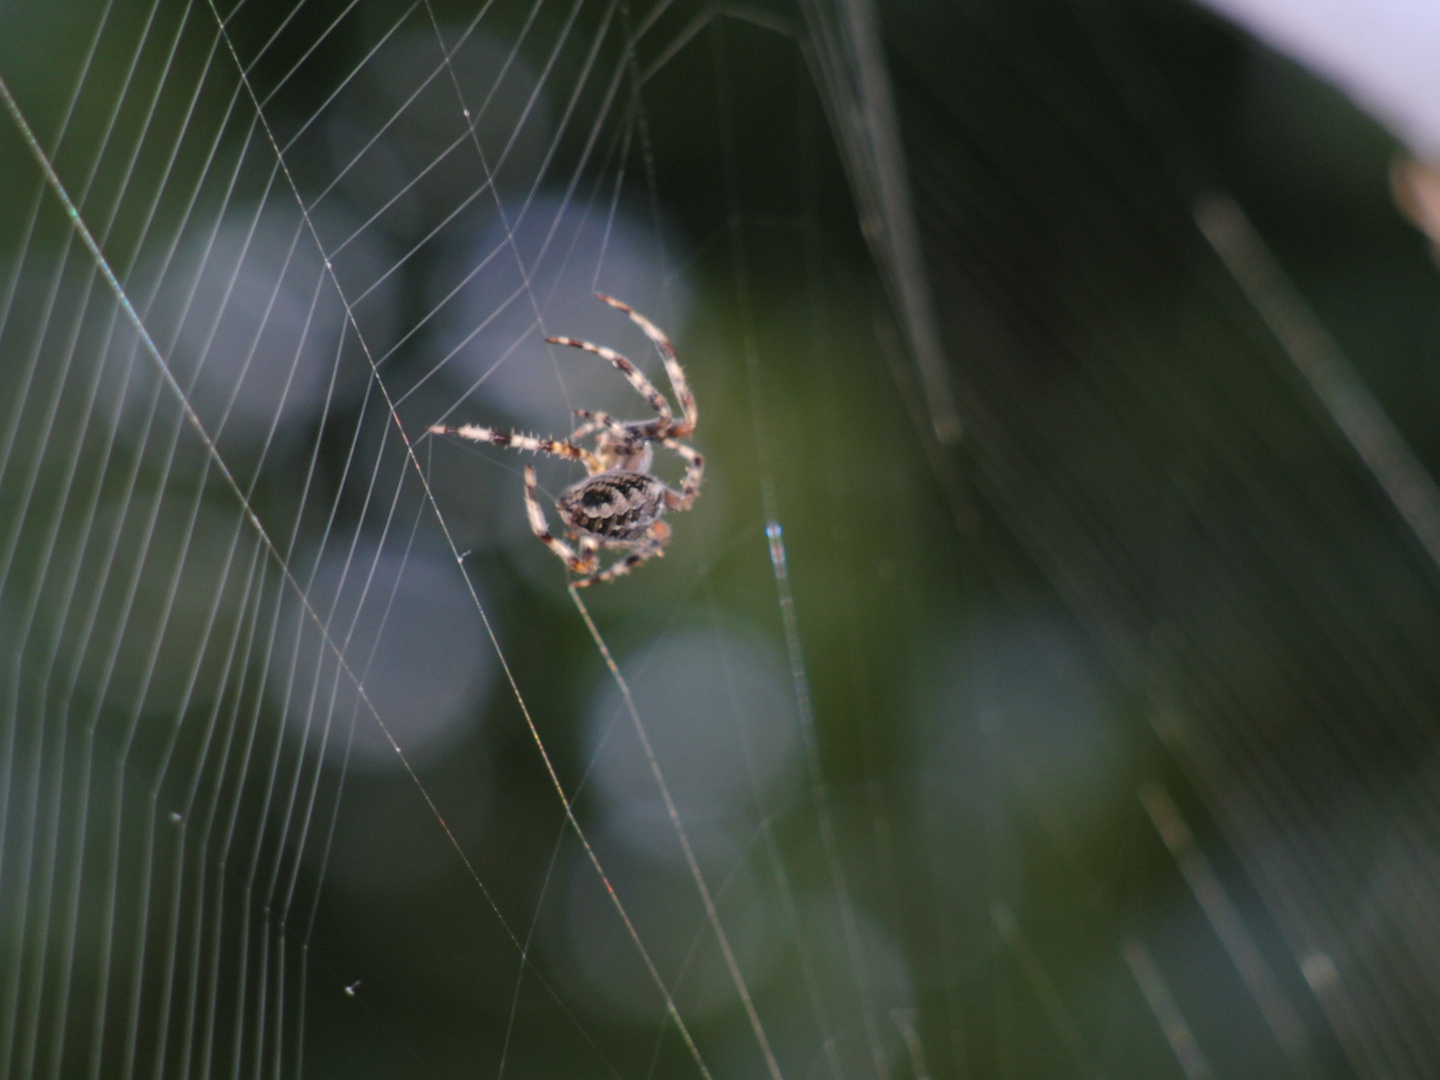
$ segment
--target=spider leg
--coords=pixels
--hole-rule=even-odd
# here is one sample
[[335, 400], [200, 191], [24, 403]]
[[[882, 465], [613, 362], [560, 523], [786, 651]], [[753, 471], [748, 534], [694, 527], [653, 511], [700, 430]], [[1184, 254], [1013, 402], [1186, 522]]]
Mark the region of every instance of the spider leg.
[[681, 489], [678, 494], [668, 489], [666, 491], [666, 501], [667, 509], [674, 511], [688, 510], [697, 497], [704, 470], [704, 457], [692, 447], [673, 438], [662, 439], [662, 445], [674, 451], [685, 460], [687, 467], [681, 483]]
[[428, 429], [431, 434], [442, 435], [454, 435], [471, 441], [487, 443], [502, 447], [548, 454], [558, 457], [582, 462], [591, 474], [604, 471], [604, 467], [590, 451], [566, 441], [543, 439], [514, 432], [507, 432], [478, 425], [468, 424], [463, 426], [434, 425]]
[[695, 429], [698, 419], [697, 405], [673, 346], [667, 336], [644, 316], [637, 312], [627, 304], [606, 295], [596, 293], [598, 299], [629, 316], [634, 323], [639, 326], [660, 352], [669, 378], [685, 418], [685, 423], [674, 427], [670, 433], [682, 437], [690, 435]]
[[645, 375], [637, 369], [631, 361], [613, 350], [590, 342], [563, 336], [545, 338], [548, 343], [574, 347], [598, 356], [608, 361], [624, 374], [636, 391], [644, 397], [658, 415], [657, 425], [669, 430], [673, 423], [673, 415], [670, 405]]
[[601, 429], [607, 429], [623, 436], [629, 435], [630, 431], [625, 424], [606, 413], [598, 411], [582, 409], [575, 409], [572, 414], [587, 421], [573, 432], [570, 436], [570, 440], [576, 440]]
[[543, 509], [537, 499], [537, 482], [533, 467], [526, 466], [524, 470], [525, 486], [525, 501], [529, 523], [535, 536], [574, 573], [592, 576], [598, 562], [592, 550], [586, 551], [582, 542], [583, 557], [567, 544], [550, 533]]
[[670, 537], [669, 527], [662, 521], [656, 521], [649, 529], [649, 538], [604, 570], [597, 573], [590, 573], [584, 577], [571, 582], [576, 588], [585, 587], [597, 583], [610, 581], [627, 574], [637, 566], [655, 556], [664, 556], [664, 547]]
[[589, 564], [592, 570], [598, 566], [598, 553], [602, 545], [598, 539], [589, 535], [579, 535], [571, 533], [572, 538], [577, 538], [577, 546], [581, 560]]

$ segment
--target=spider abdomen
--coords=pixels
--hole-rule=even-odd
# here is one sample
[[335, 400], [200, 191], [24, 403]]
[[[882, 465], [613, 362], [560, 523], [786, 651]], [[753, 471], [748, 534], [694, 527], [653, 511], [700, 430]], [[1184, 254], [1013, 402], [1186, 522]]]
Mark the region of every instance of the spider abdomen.
[[565, 521], [573, 528], [610, 541], [631, 542], [640, 540], [665, 509], [665, 484], [656, 477], [640, 473], [617, 470], [591, 475], [564, 490], [556, 501], [557, 508]]

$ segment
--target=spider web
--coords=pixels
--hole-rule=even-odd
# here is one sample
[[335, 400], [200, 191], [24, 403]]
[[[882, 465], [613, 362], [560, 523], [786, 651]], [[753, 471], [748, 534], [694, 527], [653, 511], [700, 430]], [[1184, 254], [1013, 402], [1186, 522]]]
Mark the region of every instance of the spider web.
[[[79, 0], [2, 9], [0, 299], [0, 1062], [22, 1076], [542, 1075], [816, 1077], [1426, 1075], [1440, 1058], [1433, 1029], [1435, 511], [1431, 393], [1422, 368], [1433, 267], [1383, 199], [1386, 141], [1323, 91], [1187, 7], [810, 3]], [[667, 386], [650, 342], [594, 292], [626, 300], [671, 335], [696, 395], [707, 482], [661, 558], [613, 584], [575, 591], [525, 521], [521, 454], [426, 435], [431, 425], [470, 423], [564, 438], [579, 408], [639, 419], [646, 403], [600, 358], [543, 343], [559, 334], [615, 347]], [[573, 464], [537, 460], [549, 496], [577, 478]], [[1313, 113], [1303, 154], [1266, 142]], [[661, 449], [656, 473], [675, 485], [684, 463]]]

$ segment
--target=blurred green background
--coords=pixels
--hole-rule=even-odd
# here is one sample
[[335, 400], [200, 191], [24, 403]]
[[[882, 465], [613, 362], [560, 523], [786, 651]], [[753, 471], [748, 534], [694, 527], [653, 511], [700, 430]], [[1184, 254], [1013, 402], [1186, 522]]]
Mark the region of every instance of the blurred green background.
[[[128, 313], [84, 246], [13, 115], [0, 125], [0, 658], [0, 1071], [17, 1076], [1426, 1076], [1437, 1069], [1436, 662], [1440, 609], [1434, 563], [1271, 326], [1276, 304], [1331, 335], [1350, 387], [1366, 386], [1423, 466], [1436, 461], [1436, 267], [1388, 191], [1394, 142], [1337, 94], [1194, 6], [1176, 1], [882, 4], [872, 26], [847, 4], [250, 2], [212, 4], [0, 4], [0, 78], [125, 293]], [[526, 526], [519, 454], [425, 434], [431, 424], [477, 423], [564, 437], [577, 407], [640, 418], [646, 407], [605, 364], [540, 342], [561, 333], [621, 348], [669, 390], [644, 336], [589, 295], [597, 289], [631, 302], [672, 335], [698, 400], [707, 483], [661, 560], [578, 595]], [[1272, 293], [1245, 292], [1196, 222], [1207, 209], [1276, 260]], [[915, 360], [914, 288], [931, 303], [939, 369]], [[542, 460], [541, 484], [553, 497], [579, 470]], [[897, 176], [913, 201], [908, 216], [878, 196]]]

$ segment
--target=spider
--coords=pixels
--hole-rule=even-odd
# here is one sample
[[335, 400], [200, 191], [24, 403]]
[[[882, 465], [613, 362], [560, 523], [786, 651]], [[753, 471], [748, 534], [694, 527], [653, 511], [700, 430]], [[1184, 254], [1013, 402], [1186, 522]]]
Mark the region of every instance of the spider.
[[[589, 475], [562, 491], [555, 504], [574, 546], [552, 535], [538, 498], [535, 470], [527, 465], [524, 471], [526, 512], [534, 535], [580, 577], [572, 583], [577, 587], [613, 580], [654, 556], [662, 555], [671, 531], [661, 518], [666, 511], [688, 511], [697, 497], [704, 466], [703, 456], [683, 441], [694, 433], [698, 416], [696, 403], [670, 340], [661, 330], [624, 302], [596, 293], [598, 299], [629, 316], [658, 348], [684, 419], [676, 421], [667, 398], [627, 358], [608, 348], [570, 337], [547, 337], [548, 343], [574, 347], [607, 360], [622, 373], [656, 413], [654, 419], [622, 422], [601, 411], [578, 409], [573, 414], [584, 422], [566, 440], [546, 439], [474, 425], [429, 427], [430, 432], [583, 462]], [[655, 441], [678, 454], [687, 465], [678, 493], [650, 472]], [[599, 570], [601, 548], [627, 549], [626, 553], [605, 569]], [[594, 438], [594, 450], [575, 444], [586, 436]]]

